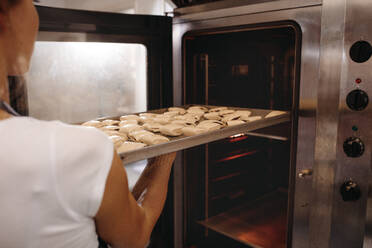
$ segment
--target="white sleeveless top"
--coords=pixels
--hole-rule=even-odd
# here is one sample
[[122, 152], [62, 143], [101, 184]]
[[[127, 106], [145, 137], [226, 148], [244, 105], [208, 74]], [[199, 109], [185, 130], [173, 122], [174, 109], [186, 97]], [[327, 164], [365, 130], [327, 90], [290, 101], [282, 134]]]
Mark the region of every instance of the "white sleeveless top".
[[113, 157], [113, 145], [105, 135], [98, 130], [75, 126], [67, 125], [57, 121], [49, 122], [26, 117], [16, 117], [0, 121], [0, 247], [17, 248], [97, 248], [98, 244], [94, 218], [101, 204], [106, 181], [111, 165]]

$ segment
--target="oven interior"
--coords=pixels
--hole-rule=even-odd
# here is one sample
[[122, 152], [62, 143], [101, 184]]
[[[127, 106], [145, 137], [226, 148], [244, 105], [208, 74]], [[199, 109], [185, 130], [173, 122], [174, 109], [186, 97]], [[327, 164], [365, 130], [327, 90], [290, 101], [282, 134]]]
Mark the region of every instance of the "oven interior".
[[[289, 247], [292, 191], [292, 180], [290, 176], [294, 166], [291, 162], [293, 143], [295, 135], [295, 116], [291, 122], [260, 130], [254, 133], [242, 134], [184, 151], [184, 239], [185, 247], [251, 247], [274, 248]], [[299, 75], [299, 46], [300, 32], [296, 26], [290, 22], [251, 27], [237, 27], [233, 29], [200, 31], [187, 33], [184, 37], [184, 104], [207, 104], [211, 105], [284, 110], [291, 111], [293, 117], [297, 104], [297, 87]]]

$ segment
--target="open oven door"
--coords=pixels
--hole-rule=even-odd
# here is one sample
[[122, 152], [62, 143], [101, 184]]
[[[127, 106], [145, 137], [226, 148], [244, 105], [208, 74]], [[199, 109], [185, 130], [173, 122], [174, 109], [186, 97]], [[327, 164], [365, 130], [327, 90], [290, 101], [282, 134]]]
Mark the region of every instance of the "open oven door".
[[[70, 123], [77, 123], [94, 118], [167, 107], [173, 104], [172, 87], [172, 18], [163, 16], [135, 15], [77, 10], [36, 6], [40, 19], [40, 28], [31, 64], [30, 72], [23, 78], [15, 78], [11, 80], [26, 81], [26, 84], [12, 84], [23, 85], [28, 89], [23, 91], [18, 89], [13, 91], [12, 102], [16, 109], [27, 115], [46, 120], [58, 119]], [[52, 94], [54, 102], [49, 102]], [[18, 92], [27, 92], [20, 96]]]

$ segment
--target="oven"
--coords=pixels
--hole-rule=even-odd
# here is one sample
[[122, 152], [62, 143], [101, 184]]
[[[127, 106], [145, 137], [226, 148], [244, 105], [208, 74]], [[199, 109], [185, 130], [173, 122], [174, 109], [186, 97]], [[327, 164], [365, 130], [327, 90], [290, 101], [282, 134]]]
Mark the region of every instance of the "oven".
[[191, 247], [307, 247], [309, 222], [308, 216], [311, 199], [311, 177], [300, 178], [296, 176], [301, 170], [311, 169], [314, 162], [317, 92], [317, 82], [319, 66], [320, 31], [321, 21], [321, 2], [289, 2], [291, 6], [283, 10], [279, 0], [244, 6], [205, 11], [199, 6], [180, 9], [181, 15], [174, 20], [173, 41], [175, 99], [176, 105], [192, 103], [286, 110], [292, 113], [291, 122], [247, 134], [243, 134], [183, 152], [183, 166], [176, 166], [175, 181], [178, 191], [175, 195], [178, 199], [180, 205], [174, 209], [178, 211], [178, 246]]
[[[72, 123], [99, 117], [188, 104], [201, 104], [284, 110], [292, 114], [289, 122], [185, 150], [178, 155], [171, 178], [166, 206], [153, 234], [150, 247], [171, 247], [202, 248], [206, 247], [303, 248], [335, 247], [340, 248], [369, 247], [371, 231], [371, 134], [369, 126], [372, 117], [369, 102], [371, 73], [370, 64], [372, 34], [368, 26], [362, 24], [371, 22], [372, 3], [362, 0], [345, 1], [341, 0], [239, 0], [235, 1], [221, 1], [176, 9], [173, 18], [153, 16], [117, 14], [39, 7], [41, 26], [31, 71], [26, 77], [12, 79], [20, 82], [27, 81], [27, 101], [17, 95], [12, 95], [13, 105], [41, 119], [60, 119]], [[52, 92], [54, 99], [48, 98]]]

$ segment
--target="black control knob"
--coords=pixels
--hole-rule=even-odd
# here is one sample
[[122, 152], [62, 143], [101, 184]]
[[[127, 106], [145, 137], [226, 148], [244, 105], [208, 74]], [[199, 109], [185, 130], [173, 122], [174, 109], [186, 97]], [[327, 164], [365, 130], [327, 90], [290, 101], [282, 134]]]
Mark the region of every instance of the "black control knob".
[[367, 93], [361, 90], [357, 89], [358, 90], [354, 90], [348, 94], [346, 101], [349, 108], [356, 111], [360, 111], [366, 108], [369, 102], [369, 98]]
[[357, 63], [361, 63], [365, 62], [369, 60], [372, 54], [372, 47], [369, 42], [365, 41], [358, 41], [354, 43], [350, 49], [350, 56], [353, 61]]
[[359, 157], [362, 155], [363, 155], [365, 148], [363, 141], [359, 138], [355, 137], [350, 137], [344, 142], [343, 147], [345, 154], [349, 157], [354, 157], [352, 158]]
[[341, 186], [340, 192], [344, 201], [357, 201], [361, 196], [361, 192], [360, 188], [357, 184], [357, 183], [351, 180], [350, 180], [346, 182]]

